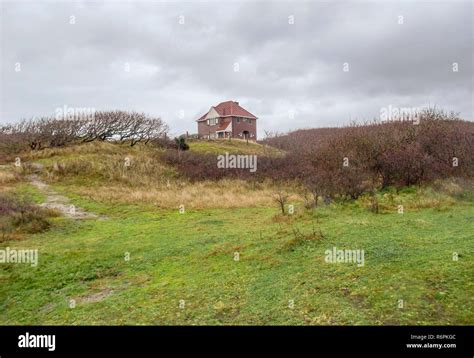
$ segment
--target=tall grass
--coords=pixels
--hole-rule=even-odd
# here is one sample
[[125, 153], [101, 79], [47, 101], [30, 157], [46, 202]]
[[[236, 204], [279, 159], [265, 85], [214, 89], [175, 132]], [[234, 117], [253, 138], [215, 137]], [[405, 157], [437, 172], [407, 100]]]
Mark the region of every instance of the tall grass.
[[[154, 185], [148, 185], [143, 187], [116, 185], [105, 185], [98, 188], [83, 186], [78, 186], [72, 189], [78, 194], [83, 195], [100, 202], [112, 202], [132, 204], [137, 202], [151, 204], [161, 208], [177, 208], [181, 205], [191, 209], [224, 208], [239, 208], [265, 206], [270, 206], [274, 204], [273, 196], [277, 189], [272, 183], [257, 184], [245, 181], [224, 179], [217, 183], [212, 181], [203, 181], [191, 183], [183, 181], [170, 181], [167, 185], [159, 182]], [[293, 190], [291, 199], [298, 202], [302, 200], [301, 195], [289, 186], [287, 190]]]
[[[163, 151], [152, 147], [139, 144], [132, 148], [128, 146], [110, 143], [99, 142], [79, 145], [75, 147], [54, 148], [32, 153], [26, 160], [42, 163], [43, 179], [51, 183], [67, 183], [70, 190], [100, 202], [134, 203], [141, 202], [165, 208], [176, 208], [183, 204], [187, 208], [230, 208], [272, 205], [274, 194], [280, 186], [268, 180], [260, 182], [235, 179], [223, 179], [218, 181], [208, 180], [195, 181], [178, 174], [174, 166], [166, 164], [162, 159]], [[294, 183], [285, 183], [285, 188], [292, 196], [293, 200], [301, 200], [299, 187]], [[246, 146], [245, 142], [239, 145]]]
[[28, 233], [35, 233], [47, 230], [50, 226], [50, 222], [48, 221], [48, 217], [56, 216], [56, 213], [50, 210], [44, 209], [32, 204], [24, 198], [17, 197], [0, 193], [0, 241], [6, 241], [15, 238], [19, 238], [21, 234]]

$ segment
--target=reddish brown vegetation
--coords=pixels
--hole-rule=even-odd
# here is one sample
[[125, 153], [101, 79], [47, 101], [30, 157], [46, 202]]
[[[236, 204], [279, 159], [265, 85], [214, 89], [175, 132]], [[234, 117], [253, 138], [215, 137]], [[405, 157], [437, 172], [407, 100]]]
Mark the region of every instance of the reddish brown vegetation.
[[47, 219], [51, 213], [28, 202], [22, 199], [2, 194], [0, 194], [0, 242], [5, 241], [10, 238], [10, 234], [17, 232], [35, 233], [46, 230], [51, 226]]
[[393, 185], [398, 187], [426, 183], [439, 178], [452, 177], [474, 177], [474, 123], [462, 121], [453, 114], [449, 115], [437, 110], [425, 110], [418, 124], [406, 121], [357, 125], [340, 128], [332, 128], [300, 130], [284, 135], [267, 138], [264, 143], [288, 152], [284, 157], [258, 157], [258, 171], [252, 174], [248, 169], [218, 169], [216, 155], [190, 153], [183, 153], [179, 156], [174, 152], [168, 152], [165, 157], [167, 162], [176, 166], [179, 172], [192, 180], [216, 180], [224, 178], [235, 178], [255, 180], [270, 179], [276, 181], [295, 180], [305, 185], [313, 196], [314, 206], [320, 197], [329, 200], [334, 197], [345, 198], [356, 198], [364, 192], [373, 193], [377, 189]]

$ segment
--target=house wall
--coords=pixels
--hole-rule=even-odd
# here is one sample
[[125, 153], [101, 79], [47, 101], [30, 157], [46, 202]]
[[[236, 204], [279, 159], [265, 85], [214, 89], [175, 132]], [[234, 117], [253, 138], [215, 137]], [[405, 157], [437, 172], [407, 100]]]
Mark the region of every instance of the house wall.
[[247, 131], [252, 135], [252, 134], [255, 136], [248, 138], [251, 140], [257, 140], [256, 120], [252, 118], [251, 123], [244, 122], [242, 119], [238, 123], [236, 117], [227, 117], [223, 119], [221, 118], [219, 124], [215, 125], [208, 126], [206, 121], [198, 122], [198, 134], [200, 138], [207, 138], [210, 133], [212, 136], [221, 125], [223, 123], [228, 123], [232, 120], [232, 138], [244, 139], [243, 135], [239, 136], [240, 133]]
[[238, 123], [236, 117], [232, 117], [233, 137], [236, 138], [244, 139], [244, 137], [243, 136], [239, 136], [239, 133], [241, 133], [244, 131], [248, 131], [249, 133], [254, 135], [252, 138], [252, 135], [249, 139], [253, 140], [257, 140], [256, 120], [252, 119], [250, 124], [241, 120]]
[[207, 136], [209, 132], [212, 127], [211, 126], [207, 126], [207, 122], [205, 121], [201, 121], [199, 122], [198, 123], [198, 136], [203, 138]]
[[226, 123], [230, 123], [231, 119], [230, 116], [229, 118], [219, 119], [219, 124], [209, 126], [207, 125], [207, 121], [204, 121], [198, 122], [198, 134], [200, 138], [207, 138], [210, 134], [212, 137], [213, 133], [215, 135], [217, 129]]

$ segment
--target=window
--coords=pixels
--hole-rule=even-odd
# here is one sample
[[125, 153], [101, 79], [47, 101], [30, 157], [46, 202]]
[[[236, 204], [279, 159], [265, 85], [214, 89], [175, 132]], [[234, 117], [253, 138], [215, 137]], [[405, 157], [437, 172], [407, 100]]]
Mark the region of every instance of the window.
[[237, 119], [237, 123], [240, 123], [240, 117], [235, 118]]

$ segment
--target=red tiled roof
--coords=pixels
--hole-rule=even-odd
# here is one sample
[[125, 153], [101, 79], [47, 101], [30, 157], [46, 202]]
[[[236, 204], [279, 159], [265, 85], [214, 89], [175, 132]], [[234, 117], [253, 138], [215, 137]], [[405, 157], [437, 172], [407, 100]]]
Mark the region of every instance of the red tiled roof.
[[229, 126], [230, 122], [231, 121], [227, 122], [226, 122], [219, 124], [219, 127], [215, 130], [218, 131], [222, 131], [224, 130]]
[[[258, 118], [243, 108], [238, 104], [238, 102], [231, 101], [227, 101], [221, 103], [216, 106], [213, 107], [217, 112], [220, 116], [237, 116], [246, 117], [254, 119]], [[207, 116], [208, 112], [201, 116], [198, 120], [198, 121], [202, 120]]]

